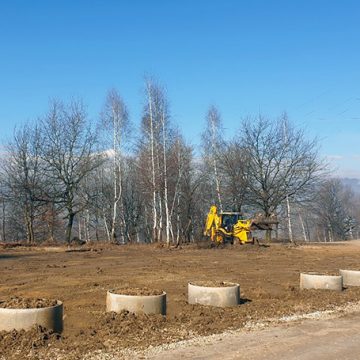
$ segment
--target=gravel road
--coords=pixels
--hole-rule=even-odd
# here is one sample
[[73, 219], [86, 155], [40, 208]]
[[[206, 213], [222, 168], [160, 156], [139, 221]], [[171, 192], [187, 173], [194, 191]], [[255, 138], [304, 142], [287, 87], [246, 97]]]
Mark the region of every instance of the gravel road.
[[163, 360], [168, 359], [179, 359], [206, 360], [217, 359], [226, 360], [235, 359], [258, 360], [280, 360], [284, 359], [291, 360], [355, 360], [360, 359], [360, 313], [354, 313], [343, 317], [317, 320], [306, 320], [300, 323], [285, 324], [260, 330], [227, 335], [201, 345], [197, 344], [162, 351], [158, 353], [140, 358]]

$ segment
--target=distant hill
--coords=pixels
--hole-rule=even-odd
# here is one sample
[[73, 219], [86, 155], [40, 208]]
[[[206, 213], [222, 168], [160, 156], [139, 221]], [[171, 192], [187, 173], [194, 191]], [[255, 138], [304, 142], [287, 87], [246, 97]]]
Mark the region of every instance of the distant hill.
[[352, 178], [341, 178], [342, 183], [345, 185], [350, 187], [355, 193], [360, 194], [360, 179]]

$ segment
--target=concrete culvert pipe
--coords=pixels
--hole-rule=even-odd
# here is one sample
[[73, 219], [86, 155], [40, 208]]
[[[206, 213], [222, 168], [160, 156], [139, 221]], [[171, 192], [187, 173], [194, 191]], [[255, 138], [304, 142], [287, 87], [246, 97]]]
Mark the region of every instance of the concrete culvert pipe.
[[343, 279], [341, 275], [324, 275], [316, 273], [300, 273], [300, 289], [322, 289], [339, 291], [343, 291]]
[[209, 286], [193, 283], [188, 283], [188, 304], [197, 304], [214, 306], [219, 307], [228, 307], [235, 306], [239, 305], [240, 301], [240, 288], [239, 284], [235, 283], [224, 282], [218, 285], [214, 284], [214, 286]]
[[23, 330], [30, 330], [35, 325], [39, 325], [55, 332], [60, 333], [63, 331], [63, 305], [61, 301], [57, 301], [56, 305], [49, 307], [20, 309], [22, 308], [0, 308], [0, 331]]
[[158, 295], [127, 295], [115, 292], [112, 290], [107, 292], [106, 303], [106, 311], [109, 312], [113, 311], [118, 313], [125, 310], [135, 313], [156, 314], [166, 315], [166, 293], [164, 292]]
[[339, 270], [340, 274], [343, 278], [343, 285], [346, 286], [360, 286], [360, 271], [356, 270]]

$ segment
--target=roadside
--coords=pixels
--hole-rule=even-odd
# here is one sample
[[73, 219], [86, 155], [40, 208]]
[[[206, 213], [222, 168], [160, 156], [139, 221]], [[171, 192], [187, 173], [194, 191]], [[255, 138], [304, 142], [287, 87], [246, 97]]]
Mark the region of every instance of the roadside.
[[291, 360], [355, 360], [360, 358], [360, 306], [356, 305], [339, 317], [333, 318], [340, 313], [313, 313], [314, 320], [311, 315], [305, 320], [295, 322], [288, 322], [249, 332], [241, 331], [206, 337], [197, 341], [179, 344], [171, 348], [161, 350], [157, 348], [151, 349], [146, 353], [135, 356], [131, 358], [164, 360], [168, 359], [190, 359], [194, 360], [217, 359], [228, 360], [235, 359], [258, 360], [280, 360], [284, 359]]

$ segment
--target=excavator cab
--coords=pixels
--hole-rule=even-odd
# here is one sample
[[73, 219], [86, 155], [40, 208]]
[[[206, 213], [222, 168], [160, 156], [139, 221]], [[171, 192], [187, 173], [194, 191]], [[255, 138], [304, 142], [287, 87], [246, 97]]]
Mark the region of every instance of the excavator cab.
[[224, 212], [219, 215], [221, 218], [221, 227], [222, 227], [227, 231], [232, 231], [235, 224], [240, 220], [241, 216], [241, 214], [236, 212]]

